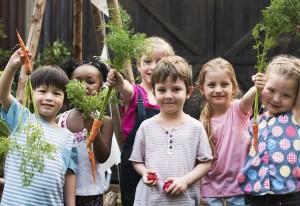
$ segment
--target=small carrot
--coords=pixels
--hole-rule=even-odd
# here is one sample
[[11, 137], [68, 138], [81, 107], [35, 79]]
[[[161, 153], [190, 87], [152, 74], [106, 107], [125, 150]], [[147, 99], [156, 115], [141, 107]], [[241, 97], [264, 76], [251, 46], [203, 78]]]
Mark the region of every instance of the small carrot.
[[96, 170], [95, 159], [94, 152], [93, 150], [89, 150], [88, 153], [89, 159], [91, 164], [92, 174], [92, 176], [95, 183], [96, 181]]
[[256, 152], [258, 151], [258, 125], [257, 123], [253, 123], [252, 127], [253, 133], [253, 145]]
[[101, 127], [102, 123], [102, 121], [98, 119], [94, 119], [93, 124], [91, 129], [90, 134], [87, 140], [86, 148], [90, 147], [94, 140]]
[[28, 54], [27, 54], [25, 45], [22, 39], [17, 30], [18, 29], [16, 29], [18, 40], [20, 44], [22, 51], [24, 55], [25, 61], [25, 71], [26, 75], [30, 75], [32, 72], [32, 68]]

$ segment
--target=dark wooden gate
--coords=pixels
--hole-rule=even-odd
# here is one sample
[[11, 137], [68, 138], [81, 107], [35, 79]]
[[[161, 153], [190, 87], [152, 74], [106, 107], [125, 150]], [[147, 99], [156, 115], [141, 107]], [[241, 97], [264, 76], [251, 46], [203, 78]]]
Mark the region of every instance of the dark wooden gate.
[[[195, 81], [202, 66], [206, 61], [215, 57], [223, 57], [233, 64], [237, 75], [239, 84], [242, 91], [246, 91], [252, 84], [251, 79], [251, 75], [255, 73], [254, 66], [256, 62], [256, 55], [252, 48], [254, 43], [251, 33], [252, 28], [262, 19], [261, 10], [270, 4], [270, 0], [254, 0], [250, 1], [232, 0], [119, 0], [119, 2], [132, 17], [132, 26], [136, 32], [142, 32], [147, 34], [147, 36], [160, 36], [168, 40], [173, 46], [177, 54], [187, 59], [193, 66], [194, 79]], [[52, 43], [59, 38], [72, 46], [72, 34], [73, 0], [48, 0], [46, 5], [38, 51], [41, 51], [48, 43]], [[26, 4], [24, 0], [0, 0], [0, 17], [3, 21], [8, 38], [0, 40], [0, 48], [5, 49], [12, 49], [16, 44], [15, 28], [18, 28], [22, 36], [25, 36], [25, 19], [24, 8]], [[93, 24], [89, 0], [84, 0], [83, 41], [83, 58], [87, 59], [99, 54], [96, 47], [95, 32]], [[299, 57], [300, 40], [296, 41], [288, 35], [284, 35], [279, 38], [280, 45], [269, 53], [270, 57], [276, 54], [283, 53], [292, 54]], [[194, 117], [199, 117], [199, 106], [201, 102], [197, 90], [189, 101], [184, 109]]]

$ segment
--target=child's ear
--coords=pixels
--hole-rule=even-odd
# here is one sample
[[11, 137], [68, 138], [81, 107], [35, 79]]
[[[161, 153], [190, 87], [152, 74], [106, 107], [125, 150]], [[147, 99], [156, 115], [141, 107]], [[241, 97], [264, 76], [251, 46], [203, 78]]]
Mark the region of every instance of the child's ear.
[[198, 90], [199, 88], [199, 92], [203, 95], [205, 94], [204, 91], [203, 86], [199, 85]]
[[192, 86], [190, 86], [187, 91], [187, 94], [186, 99], [189, 99], [194, 89], [194, 87]]

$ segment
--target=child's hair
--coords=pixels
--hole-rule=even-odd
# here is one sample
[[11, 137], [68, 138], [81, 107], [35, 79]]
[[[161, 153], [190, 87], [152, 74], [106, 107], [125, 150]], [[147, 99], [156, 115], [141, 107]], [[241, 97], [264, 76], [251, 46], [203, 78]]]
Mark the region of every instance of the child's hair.
[[31, 80], [32, 88], [35, 89], [41, 86], [42, 85], [48, 86], [52, 86], [62, 90], [65, 93], [64, 97], [66, 100], [66, 85], [69, 81], [69, 79], [65, 72], [59, 67], [55, 65], [49, 66], [51, 65], [46, 65], [48, 66], [43, 66], [33, 71], [30, 78]]
[[266, 70], [266, 74], [267, 78], [270, 74], [271, 73], [276, 73], [286, 78], [286, 79], [293, 80], [299, 83], [300, 77], [300, 60], [297, 58], [291, 55], [285, 55], [281, 54], [274, 57], [268, 65]]
[[69, 78], [71, 79], [72, 74], [77, 67], [87, 64], [88, 65], [94, 66], [97, 70], [98, 69], [101, 75], [100, 76], [101, 84], [106, 81], [107, 77], [109, 71], [107, 66], [104, 63], [96, 61], [92, 61], [88, 62], [89, 61], [83, 61], [77, 62], [71, 59], [67, 61], [60, 67], [66, 72], [66, 73]]
[[151, 53], [151, 50], [153, 50], [154, 45], [159, 45], [164, 47], [165, 48], [165, 52], [164, 50], [166, 56], [171, 56], [175, 55], [175, 53], [173, 49], [173, 48], [169, 42], [161, 37], [153, 36], [146, 39], [150, 42], [150, 46], [148, 50], [146, 51]]
[[191, 67], [186, 60], [179, 56], [173, 55], [175, 56], [170, 56], [162, 58], [157, 64], [152, 74], [151, 79], [151, 86], [154, 92], [155, 84], [162, 82], [163, 82], [169, 77], [175, 82], [178, 78], [184, 81], [187, 91], [188, 92], [189, 91], [189, 87], [193, 85], [192, 78], [192, 67]]
[[[227, 74], [230, 79], [233, 86], [234, 93], [232, 95], [232, 99], [236, 99], [239, 94], [239, 89], [238, 84], [233, 66], [227, 61], [224, 59], [219, 57], [211, 60], [204, 64], [201, 70], [196, 84], [203, 87], [205, 82], [205, 78], [207, 73], [213, 71], [217, 71], [221, 70], [226, 71]], [[214, 145], [212, 139], [213, 141], [213, 130], [212, 126], [210, 122], [211, 118], [213, 115], [213, 110], [210, 104], [206, 101], [204, 106], [200, 115], [200, 121], [204, 123], [203, 124], [208, 136], [210, 146], [214, 155], [216, 155]]]

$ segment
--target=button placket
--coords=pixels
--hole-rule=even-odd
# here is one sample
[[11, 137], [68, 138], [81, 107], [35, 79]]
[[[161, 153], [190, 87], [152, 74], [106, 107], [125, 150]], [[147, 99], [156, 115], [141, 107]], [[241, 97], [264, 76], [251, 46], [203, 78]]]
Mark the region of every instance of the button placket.
[[171, 151], [172, 151], [173, 147], [173, 137], [172, 133], [169, 132], [168, 135], [168, 150]]

